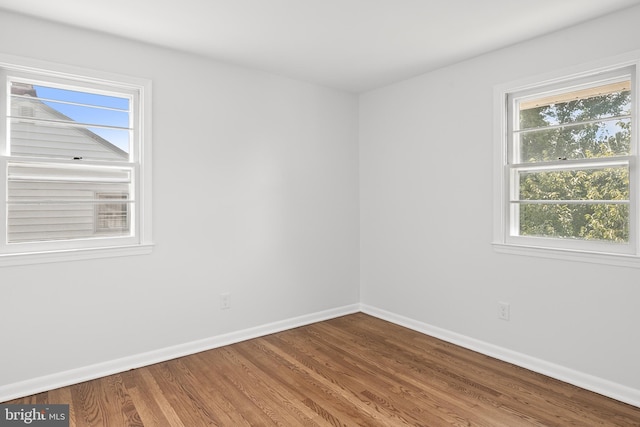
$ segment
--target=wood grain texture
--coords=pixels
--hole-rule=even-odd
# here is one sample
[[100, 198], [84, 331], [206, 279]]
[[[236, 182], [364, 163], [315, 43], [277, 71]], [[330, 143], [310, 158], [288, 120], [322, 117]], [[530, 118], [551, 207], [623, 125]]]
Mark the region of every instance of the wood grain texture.
[[7, 403], [70, 403], [70, 426], [140, 427], [145, 426], [191, 427], [206, 426], [468, 426], [505, 427], [528, 426], [640, 426], [640, 409], [422, 334], [364, 314], [358, 313], [231, 345], [162, 363], [12, 401]]

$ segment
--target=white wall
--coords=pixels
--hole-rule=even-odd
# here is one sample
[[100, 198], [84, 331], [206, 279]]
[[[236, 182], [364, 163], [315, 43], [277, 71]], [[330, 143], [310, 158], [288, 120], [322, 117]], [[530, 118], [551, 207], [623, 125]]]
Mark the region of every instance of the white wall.
[[[0, 12], [0, 53], [153, 79], [153, 165], [154, 239], [157, 245], [152, 255], [0, 268], [0, 387], [194, 341], [356, 304], [359, 300], [357, 99], [355, 95], [112, 37]], [[231, 310], [220, 310], [219, 293], [231, 292]]]
[[[499, 254], [492, 250], [493, 85], [640, 49], [639, 7], [568, 29], [361, 95], [360, 106], [361, 303], [433, 327], [591, 376], [640, 392], [640, 332], [640, 269]], [[511, 302], [511, 320], [507, 322], [497, 318], [497, 301]]]

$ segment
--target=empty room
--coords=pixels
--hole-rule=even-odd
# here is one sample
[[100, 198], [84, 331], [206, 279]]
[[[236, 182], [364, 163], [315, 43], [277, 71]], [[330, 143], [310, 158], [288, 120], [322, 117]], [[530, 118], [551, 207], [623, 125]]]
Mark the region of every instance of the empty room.
[[185, 0], [181, 2], [106, 0], [0, 0], [0, 136], [0, 388], [0, 426], [356, 426], [640, 426], [640, 0]]

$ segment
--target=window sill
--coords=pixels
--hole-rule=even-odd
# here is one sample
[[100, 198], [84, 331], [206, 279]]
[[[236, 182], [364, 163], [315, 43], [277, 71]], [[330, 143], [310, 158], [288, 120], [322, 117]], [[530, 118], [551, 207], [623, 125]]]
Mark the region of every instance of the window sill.
[[142, 255], [151, 253], [154, 245], [152, 244], [142, 244], [140, 245], [113, 247], [93, 248], [29, 253], [20, 253], [4, 254], [0, 255], [0, 267], [47, 263], [105, 258], [125, 256]]
[[563, 249], [554, 249], [530, 246], [520, 246], [511, 244], [497, 243], [492, 243], [495, 252], [508, 254], [547, 258], [559, 260], [571, 261], [610, 265], [636, 268], [640, 268], [640, 257], [635, 255], [602, 253]]

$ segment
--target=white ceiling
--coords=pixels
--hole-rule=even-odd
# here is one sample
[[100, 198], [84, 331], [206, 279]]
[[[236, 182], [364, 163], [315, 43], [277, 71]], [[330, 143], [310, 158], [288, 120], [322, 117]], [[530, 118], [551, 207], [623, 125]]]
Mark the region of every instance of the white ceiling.
[[640, 0], [179, 0], [0, 0], [0, 8], [198, 54], [223, 61], [246, 66], [354, 92], [360, 92], [420, 74], [424, 72], [640, 3]]

